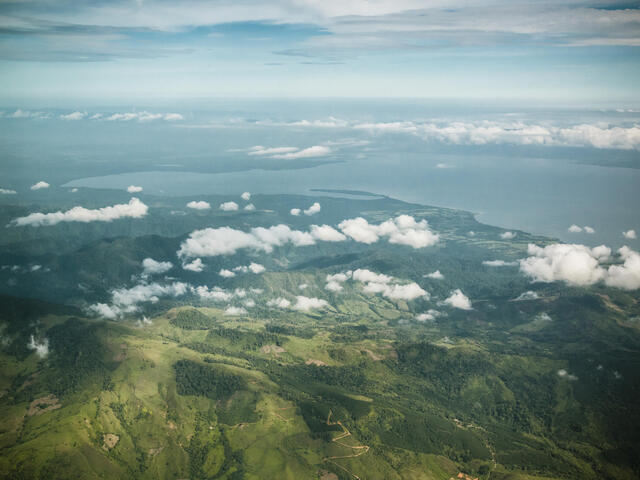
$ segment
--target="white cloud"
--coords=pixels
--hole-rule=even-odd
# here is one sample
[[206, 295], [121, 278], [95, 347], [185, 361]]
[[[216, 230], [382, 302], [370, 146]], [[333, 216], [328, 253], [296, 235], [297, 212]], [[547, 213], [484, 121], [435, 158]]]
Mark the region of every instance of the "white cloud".
[[187, 208], [195, 209], [196, 210], [204, 210], [209, 209], [212, 207], [211, 206], [208, 202], [204, 201], [191, 201], [186, 204]]
[[296, 310], [304, 311], [308, 311], [312, 309], [322, 309], [328, 306], [328, 302], [325, 300], [313, 297], [300, 296], [296, 296], [296, 303], [292, 308]]
[[595, 233], [595, 229], [589, 226], [584, 226], [584, 230], [587, 234], [591, 234]]
[[137, 320], [135, 323], [136, 326], [141, 327], [149, 326], [153, 324], [153, 321], [149, 319], [145, 316], [142, 316], [142, 318]]
[[198, 273], [203, 271], [204, 267], [204, 265], [201, 259], [200, 258], [196, 258], [196, 259], [189, 263], [183, 264], [182, 267], [185, 270], [196, 272]]
[[290, 229], [287, 225], [280, 224], [269, 228], [259, 227], [254, 228], [249, 232], [245, 232], [228, 227], [209, 228], [192, 232], [189, 238], [182, 242], [178, 257], [202, 257], [234, 254], [241, 249], [248, 249], [270, 253], [276, 247], [291, 243], [295, 246], [305, 246], [315, 244], [315, 239], [310, 233]]
[[627, 290], [634, 290], [640, 288], [640, 254], [626, 246], [624, 246], [617, 251], [624, 263], [621, 265], [611, 265], [608, 269], [605, 281], [606, 285]]
[[50, 187], [50, 184], [44, 181], [40, 181], [30, 187], [30, 189], [34, 191], [36, 190], [45, 189]]
[[139, 192], [143, 191], [143, 187], [139, 186], [131, 185], [126, 188], [128, 193], [139, 193]]
[[388, 237], [389, 243], [407, 245], [417, 249], [434, 245], [439, 240], [439, 236], [431, 231], [426, 220], [422, 220], [417, 223], [413, 217], [406, 215], [400, 215], [394, 219], [390, 219], [378, 225], [371, 224], [365, 219], [361, 217], [342, 221], [339, 226], [343, 233], [354, 240], [358, 242], [369, 244], [377, 242], [381, 236]]
[[348, 279], [352, 277], [352, 272], [349, 271], [344, 273], [328, 274], [326, 277], [326, 281], [329, 282], [334, 282], [343, 283], [347, 281]]
[[304, 210], [303, 213], [308, 216], [310, 216], [320, 212], [321, 210], [321, 206], [318, 202], [314, 202], [309, 208]]
[[45, 338], [41, 341], [36, 341], [34, 335], [31, 335], [27, 346], [30, 350], [34, 350], [40, 358], [45, 358], [49, 353], [49, 342], [47, 338]]
[[301, 213], [301, 209], [297, 208], [293, 208], [290, 210], [290, 214], [294, 216], [299, 216]]
[[534, 291], [525, 291], [516, 298], [515, 301], [520, 301], [535, 300], [539, 298], [539, 295]]
[[164, 273], [168, 271], [173, 267], [172, 263], [167, 261], [163, 262], [159, 262], [151, 258], [145, 258], [142, 263], [143, 269], [143, 275], [147, 275], [160, 274]]
[[507, 232], [504, 232], [499, 235], [501, 239], [509, 240], [514, 238], [516, 237], [516, 233], [509, 231], [505, 231]]
[[232, 278], [236, 276], [236, 275], [234, 272], [227, 269], [222, 269], [219, 271], [219, 275], [225, 278]]
[[413, 281], [412, 283], [402, 285], [396, 284], [388, 285], [382, 284], [384, 287], [381, 293], [385, 297], [395, 300], [403, 300], [410, 301], [422, 297], [429, 298], [429, 294]]
[[624, 238], [631, 239], [636, 239], [637, 237], [636, 231], [632, 229], [631, 229], [624, 232], [623, 233]]
[[225, 211], [237, 211], [239, 207], [238, 204], [232, 201], [228, 201], [230, 202], [225, 202], [221, 204], [220, 203], [219, 209]]
[[309, 147], [304, 149], [287, 153], [272, 155], [272, 158], [279, 159], [285, 159], [289, 160], [294, 159], [311, 158], [325, 156], [331, 154], [331, 149], [326, 146], [320, 146], [316, 145], [316, 146]]
[[242, 200], [249, 201], [251, 197], [251, 193], [249, 192], [243, 192], [241, 195]]
[[148, 207], [137, 198], [132, 198], [128, 204], [121, 204], [95, 209], [88, 209], [78, 206], [64, 212], [60, 211], [52, 213], [32, 213], [25, 217], [20, 217], [13, 220], [10, 225], [19, 226], [46, 226], [55, 225], [61, 222], [81, 222], [85, 223], [95, 221], [110, 222], [117, 219], [124, 218], [140, 218], [145, 216], [148, 211]]
[[261, 146], [255, 146], [250, 148], [248, 154], [254, 156], [261, 156], [265, 155], [270, 156], [278, 154], [283, 154], [290, 153], [298, 151], [298, 147], [271, 147], [269, 148]]
[[563, 281], [571, 285], [582, 286], [593, 284], [604, 279], [606, 272], [599, 264], [599, 260], [608, 258], [612, 252], [606, 247], [602, 246], [592, 249], [583, 245], [569, 244], [554, 244], [540, 247], [529, 243], [528, 248], [529, 257], [520, 260], [520, 270], [535, 281], [546, 282]]
[[568, 229], [569, 232], [574, 233], [578, 233], [582, 232], [583, 228], [575, 224], [572, 224]]
[[264, 272], [266, 270], [264, 266], [260, 264], [252, 262], [248, 267], [251, 272], [255, 274], [259, 274]]
[[60, 115], [60, 118], [64, 120], [80, 120], [84, 118], [88, 114], [85, 112], [76, 111], [68, 114], [64, 114]]
[[225, 309], [224, 315], [233, 316], [245, 315], [247, 314], [247, 310], [246, 309], [241, 307], [230, 306]]
[[436, 166], [436, 168], [441, 169], [450, 169], [455, 168], [453, 165], [445, 163], [438, 163]]
[[269, 307], [275, 308], [286, 309], [290, 307], [291, 306], [291, 302], [285, 298], [279, 297], [278, 298], [267, 301], [266, 305]]
[[245, 212], [246, 211], [254, 211], [256, 208], [254, 204], [250, 203], [244, 207]]
[[510, 262], [502, 260], [489, 260], [481, 262], [483, 265], [491, 267], [499, 267], [514, 266], [518, 266], [520, 262], [514, 261]]
[[436, 319], [438, 317], [442, 315], [442, 313], [438, 311], [433, 309], [429, 309], [427, 312], [419, 314], [415, 317], [417, 321], [424, 322], [432, 321]]
[[365, 269], [358, 269], [353, 272], [352, 276], [355, 281], [366, 283], [370, 282], [386, 284], [392, 281], [393, 277], [382, 274], [378, 274], [369, 270]]
[[325, 289], [334, 292], [338, 292], [343, 290], [343, 287], [340, 282], [336, 281], [328, 281], [325, 286]]
[[233, 298], [233, 294], [219, 287], [214, 287], [210, 289], [206, 286], [199, 286], [192, 289], [193, 293], [202, 299], [206, 300], [210, 300], [216, 302], [225, 302], [229, 301]]
[[578, 380], [578, 377], [574, 375], [569, 373], [565, 369], [561, 369], [557, 371], [557, 375], [562, 378], [572, 381], [574, 381]]
[[252, 299], [247, 299], [242, 302], [245, 307], [248, 308], [254, 308], [256, 304], [256, 302]]
[[[106, 121], [128, 121], [137, 120], [142, 123], [158, 120], [170, 121], [178, 121], [184, 119], [182, 115], [178, 113], [152, 113], [145, 111], [137, 112], [115, 113], [105, 118]], [[94, 115], [95, 119], [102, 119], [102, 114], [99, 118]]]
[[439, 280], [444, 279], [444, 275], [438, 270], [428, 274], [423, 275], [424, 278], [428, 278], [435, 279]]
[[304, 283], [303, 283], [299, 285], [298, 284], [298, 288], [301, 290], [306, 290], [304, 289], [308, 288], [308, 284]]
[[521, 122], [498, 122], [485, 120], [476, 122], [410, 122], [367, 123], [355, 124], [351, 128], [377, 133], [405, 133], [415, 135], [429, 141], [466, 145], [506, 144], [521, 145], [564, 146], [640, 150], [640, 126], [636, 125], [626, 127], [582, 124], [570, 126], [560, 126], [529, 124]]
[[17, 191], [10, 189], [8, 189], [0, 188], [0, 194], [17, 194]]
[[133, 313], [139, 310], [139, 303], [154, 303], [158, 302], [160, 297], [166, 296], [177, 297], [185, 294], [188, 290], [188, 285], [181, 282], [175, 282], [171, 284], [163, 285], [156, 283], [143, 283], [128, 289], [124, 288], [115, 289], [111, 291], [111, 305], [100, 303], [89, 306], [89, 311], [106, 318], [113, 319], [128, 313]]
[[452, 291], [449, 297], [442, 302], [454, 308], [465, 310], [472, 310], [472, 305], [470, 299], [465, 295], [463, 293], [460, 289], [455, 289], [457, 290]]
[[78, 188], [72, 188], [70, 192], [73, 193], [74, 193], [78, 192]]
[[324, 225], [320, 226], [316, 225], [311, 225], [311, 234], [314, 239], [322, 241], [332, 242], [345, 241], [347, 237], [332, 227], [328, 225]]

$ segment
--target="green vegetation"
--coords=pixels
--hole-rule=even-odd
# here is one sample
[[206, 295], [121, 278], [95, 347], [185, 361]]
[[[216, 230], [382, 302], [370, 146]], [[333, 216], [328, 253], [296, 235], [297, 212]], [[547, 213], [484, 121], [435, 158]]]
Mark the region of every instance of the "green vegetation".
[[[638, 294], [597, 286], [586, 290], [562, 285], [532, 285], [514, 269], [490, 269], [481, 264], [487, 258], [519, 259], [529, 241], [548, 241], [521, 233], [516, 242], [497, 241], [499, 229], [478, 224], [470, 214], [371, 197], [369, 201], [329, 199], [323, 203], [322, 223], [334, 224], [349, 214], [379, 221], [404, 212], [427, 220], [442, 236], [442, 245], [420, 251], [382, 242], [370, 246], [348, 242], [294, 248], [286, 245], [268, 255], [240, 252], [233, 256], [208, 259], [204, 272], [170, 271], [183, 282], [245, 292], [228, 302], [239, 307], [249, 298], [256, 303], [245, 316], [224, 315], [225, 304], [187, 294], [142, 305], [151, 322], [140, 322], [141, 311], [112, 322], [89, 317], [75, 308], [5, 294], [0, 301], [0, 478], [282, 479], [333, 478], [447, 480], [461, 472], [486, 480], [631, 479], [640, 477], [640, 409], [636, 406], [640, 387], [640, 301]], [[132, 276], [139, 275], [141, 258], [174, 259], [177, 246], [195, 220], [180, 218], [165, 231], [157, 219], [135, 235], [105, 239], [105, 232], [94, 231], [77, 250], [54, 251], [60, 239], [44, 232], [42, 262], [51, 268], [50, 288], [42, 298], [70, 298], [69, 303], [109, 302], [108, 289], [128, 284]], [[433, 298], [406, 302], [364, 292], [361, 285], [347, 280], [338, 293], [325, 290], [326, 275], [363, 267], [421, 285]], [[252, 225], [305, 220], [283, 218], [302, 198], [265, 197]], [[266, 306], [268, 300], [281, 297], [293, 302], [301, 294], [328, 300], [330, 308], [305, 312]], [[215, 272], [256, 261], [267, 266], [267, 273], [223, 279]], [[458, 287], [473, 300], [473, 311], [455, 310], [437, 302]], [[48, 344], [48, 353], [41, 356], [29, 347], [31, 337]], [[442, 313], [424, 322], [415, 317], [431, 308]], [[162, 216], [177, 205], [169, 200], [155, 206]], [[534, 289], [537, 300], [514, 301], [522, 292]], [[439, 269], [446, 277], [437, 281], [422, 276]], [[224, 222], [245, 229], [244, 220], [225, 217]], [[213, 212], [205, 225], [226, 224]], [[87, 292], [76, 298], [79, 279]], [[28, 294], [17, 285], [11, 293]]]

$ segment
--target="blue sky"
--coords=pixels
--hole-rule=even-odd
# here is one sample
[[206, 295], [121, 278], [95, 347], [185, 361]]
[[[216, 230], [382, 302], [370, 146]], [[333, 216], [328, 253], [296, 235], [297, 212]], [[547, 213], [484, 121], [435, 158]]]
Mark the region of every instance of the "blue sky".
[[582, 1], [577, 0], [537, 1], [502, 0], [454, 2], [447, 0], [366, 0], [186, 1], [73, 1], [23, 0], [0, 2], [0, 100], [5, 106], [27, 100], [83, 102], [140, 101], [216, 97], [393, 97], [466, 98], [490, 100], [538, 99], [550, 102], [637, 105], [640, 70], [640, 11], [638, 2]]

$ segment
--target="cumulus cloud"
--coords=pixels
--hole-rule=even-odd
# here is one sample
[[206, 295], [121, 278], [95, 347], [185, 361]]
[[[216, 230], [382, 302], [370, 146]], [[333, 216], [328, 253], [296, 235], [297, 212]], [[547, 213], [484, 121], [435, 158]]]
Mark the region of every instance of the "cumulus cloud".
[[254, 308], [256, 304], [256, 302], [252, 299], [247, 299], [242, 302], [242, 304], [247, 308]]
[[89, 311], [109, 319], [114, 319], [126, 314], [137, 312], [140, 308], [139, 304], [144, 303], [154, 303], [158, 302], [160, 297], [177, 297], [185, 294], [188, 290], [188, 285], [182, 282], [176, 282], [164, 285], [156, 283], [143, 283], [130, 288], [119, 288], [111, 291], [111, 304], [98, 303], [90, 306]]
[[32, 213], [27, 216], [14, 219], [10, 224], [16, 226], [46, 226], [55, 225], [61, 222], [81, 222], [86, 223], [95, 221], [110, 222], [117, 219], [124, 218], [140, 218], [145, 216], [148, 211], [148, 206], [136, 198], [131, 198], [128, 204], [121, 204], [95, 209], [88, 209], [78, 206], [64, 212], [60, 211], [52, 213]]
[[397, 244], [407, 245], [417, 249], [431, 246], [438, 242], [439, 236], [431, 231], [426, 220], [422, 220], [417, 223], [413, 216], [401, 215], [394, 219], [390, 219], [378, 225], [370, 224], [366, 219], [359, 217], [342, 221], [339, 226], [342, 232], [347, 236], [358, 242], [369, 244], [377, 242], [380, 237], [387, 237], [390, 243]]
[[250, 148], [248, 154], [252, 156], [273, 156], [271, 155], [290, 153], [298, 151], [298, 147], [271, 147], [255, 146]]
[[[598, 247], [592, 248], [583, 245], [569, 244], [556, 244], [540, 247], [530, 244], [528, 248], [529, 257], [520, 260], [520, 270], [535, 281], [548, 283], [558, 281], [562, 281], [570, 285], [581, 286], [588, 286], [602, 281], [609, 286], [629, 290], [634, 290], [640, 288], [640, 254], [626, 246], [617, 250], [618, 258], [611, 258], [611, 249], [603, 245]], [[602, 265], [613, 261], [620, 262], [607, 267]]]
[[143, 191], [143, 187], [139, 186], [131, 185], [126, 188], [128, 193], [139, 193], [139, 192]]
[[413, 281], [412, 283], [402, 285], [396, 284], [390, 285], [382, 284], [384, 287], [381, 292], [383, 296], [395, 300], [401, 300], [410, 301], [422, 297], [429, 298], [429, 294]]
[[520, 260], [520, 270], [535, 281], [546, 282], [563, 281], [571, 285], [582, 286], [593, 284], [604, 279], [607, 271], [599, 265], [599, 261], [608, 259], [611, 253], [610, 249], [604, 246], [592, 248], [583, 245], [571, 244], [554, 244], [540, 247], [529, 243], [528, 248], [529, 257]]
[[608, 269], [605, 281], [606, 285], [627, 290], [634, 290], [640, 288], [640, 254], [626, 246], [624, 246], [618, 250], [619, 257], [625, 262], [621, 265], [611, 265]]
[[356, 269], [358, 270], [327, 275], [325, 289], [336, 292], [340, 292], [343, 288], [342, 284], [350, 279], [364, 284], [363, 289], [365, 293], [375, 294], [379, 293], [385, 297], [394, 300], [404, 300], [409, 301], [421, 297], [429, 298], [429, 293], [424, 290], [417, 284], [413, 282], [405, 284], [391, 283], [396, 281], [393, 277], [386, 275], [376, 273], [366, 269]]
[[182, 267], [185, 270], [196, 272], [198, 273], [203, 271], [204, 267], [204, 265], [201, 259], [197, 258], [192, 261], [193, 262], [183, 264]]
[[580, 233], [583, 231], [582, 227], [579, 226], [575, 224], [572, 224], [568, 229], [569, 232], [572, 233]]
[[575, 381], [578, 380], [578, 377], [572, 374], [571, 374], [564, 369], [561, 369], [557, 371], [557, 375], [561, 378], [571, 381]]
[[199, 286], [192, 289], [193, 293], [202, 299], [206, 300], [210, 300], [216, 302], [225, 302], [229, 301], [234, 297], [233, 293], [223, 289], [219, 287], [214, 287], [210, 289], [206, 286]]
[[45, 358], [49, 353], [49, 342], [47, 338], [42, 339], [41, 341], [37, 341], [33, 335], [31, 335], [27, 346], [30, 350], [34, 350], [39, 358]]
[[219, 271], [219, 275], [225, 278], [232, 278], [236, 276], [236, 275], [234, 272], [227, 269], [222, 269]]
[[428, 278], [435, 279], [439, 280], [444, 279], [444, 275], [438, 270], [428, 274], [423, 275], [423, 278]]
[[61, 113], [60, 118], [64, 120], [80, 120], [86, 117], [87, 113], [85, 112], [76, 111], [68, 114], [62, 114]]
[[167, 261], [163, 262], [159, 262], [151, 258], [145, 258], [142, 263], [143, 269], [143, 275], [147, 276], [155, 274], [160, 274], [164, 273], [168, 271], [173, 267], [172, 263]]
[[483, 265], [491, 267], [501, 267], [514, 266], [518, 266], [519, 262], [515, 261], [509, 262], [510, 261], [498, 260], [488, 260], [482, 262]]
[[187, 208], [195, 209], [196, 210], [204, 210], [209, 209], [212, 207], [211, 206], [208, 202], [204, 201], [191, 201], [186, 204]]
[[266, 305], [269, 307], [275, 308], [286, 309], [290, 307], [291, 306], [291, 302], [285, 298], [279, 297], [278, 298], [267, 301]]
[[245, 308], [233, 306], [230, 306], [225, 309], [224, 315], [233, 316], [245, 315], [248, 313], [246, 309]]
[[438, 317], [442, 315], [442, 313], [438, 311], [433, 309], [429, 309], [428, 311], [420, 314], [416, 315], [415, 319], [420, 322], [428, 322], [433, 321]]
[[310, 216], [320, 212], [321, 210], [321, 206], [318, 202], [314, 202], [309, 208], [304, 210], [303, 213], [308, 216]]
[[[107, 121], [131, 121], [136, 120], [142, 123], [159, 120], [170, 121], [179, 121], [185, 119], [180, 113], [152, 113], [145, 111], [141, 112], [114, 113], [104, 118]], [[102, 114], [94, 119], [98, 120], [103, 118]]]
[[635, 125], [627, 127], [583, 124], [568, 126], [560, 126], [529, 124], [522, 122], [499, 122], [489, 121], [467, 122], [407, 122], [390, 122], [353, 124], [352, 128], [377, 133], [405, 133], [418, 136], [428, 141], [465, 145], [477, 145], [500, 144], [555, 146], [564, 146], [640, 150], [640, 125]]
[[266, 269], [263, 265], [253, 262], [248, 266], [249, 271], [253, 272], [251, 273], [258, 274], [263, 273]]
[[0, 188], [0, 194], [17, 194], [17, 191], [10, 189], [8, 189]]
[[241, 195], [242, 200], [249, 201], [251, 197], [251, 193], [249, 192], [243, 192]]
[[230, 202], [225, 202], [221, 204], [220, 203], [219, 209], [225, 211], [237, 211], [239, 207], [238, 204], [232, 201], [228, 201]]
[[499, 235], [501, 239], [509, 240], [514, 238], [516, 237], [516, 233], [509, 231], [505, 231], [507, 232], [504, 232]]
[[392, 281], [393, 277], [386, 275], [373, 272], [367, 269], [356, 269], [352, 274], [352, 278], [356, 281], [366, 283], [370, 282], [386, 284]]
[[631, 239], [636, 239], [637, 237], [636, 231], [632, 229], [631, 229], [624, 232], [623, 233], [624, 238]]
[[267, 228], [257, 227], [246, 232], [228, 227], [209, 228], [192, 232], [189, 238], [182, 243], [178, 253], [178, 257], [202, 257], [234, 254], [241, 249], [247, 249], [270, 253], [274, 247], [282, 246], [288, 243], [298, 246], [314, 245], [316, 241], [311, 233], [294, 230], [282, 224]]
[[584, 226], [584, 229], [585, 233], [590, 234], [591, 234], [595, 233], [595, 229], [592, 227], [588, 226]]
[[539, 298], [539, 295], [534, 291], [529, 290], [531, 291], [526, 291], [521, 294], [515, 299], [513, 300], [517, 301], [520, 301], [535, 300]]
[[299, 216], [301, 213], [301, 209], [297, 208], [293, 208], [290, 210], [290, 214], [294, 216]]
[[254, 156], [267, 156], [276, 159], [284, 159], [289, 160], [325, 156], [331, 153], [331, 149], [326, 146], [315, 145], [307, 148], [301, 149], [297, 147], [273, 147], [255, 146], [249, 149], [248, 154]]
[[294, 159], [311, 158], [325, 156], [331, 154], [331, 149], [326, 146], [320, 146], [316, 145], [310, 147], [292, 152], [273, 155], [272, 154], [272, 158], [281, 159], [288, 159], [286, 160]]
[[334, 292], [338, 292], [343, 290], [343, 287], [340, 282], [331, 280], [326, 283], [325, 288], [327, 290]]
[[442, 302], [454, 308], [465, 310], [472, 310], [472, 305], [470, 299], [465, 295], [463, 293], [460, 289], [455, 289], [457, 290], [452, 291], [449, 297]]
[[250, 203], [244, 207], [245, 212], [246, 211], [254, 211], [256, 208], [254, 204]]
[[44, 181], [39, 181], [30, 187], [30, 189], [34, 191], [42, 189], [45, 189], [50, 187], [50, 184]]
[[322, 241], [331, 242], [337, 242], [346, 240], [346, 236], [341, 233], [332, 227], [328, 225], [311, 225], [311, 232], [310, 232], [314, 239]]
[[328, 303], [326, 300], [313, 297], [300, 296], [296, 296], [296, 302], [292, 308], [296, 310], [303, 311], [308, 311], [312, 309], [322, 309], [328, 307]]

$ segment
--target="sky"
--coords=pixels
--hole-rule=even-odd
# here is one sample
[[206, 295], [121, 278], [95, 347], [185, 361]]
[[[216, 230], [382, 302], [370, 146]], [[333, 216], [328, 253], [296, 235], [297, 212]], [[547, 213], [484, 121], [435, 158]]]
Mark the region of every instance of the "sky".
[[459, 1], [443, 0], [233, 0], [185, 1], [145, 0], [129, 1], [1, 0], [0, 5], [0, 103], [14, 106], [25, 100], [83, 102], [140, 101], [230, 97], [387, 97], [460, 98], [492, 100], [527, 99], [569, 103], [614, 103], [619, 106], [637, 107], [640, 72], [640, 3], [619, 1], [545, 0], [532, 1], [512, 0]]

